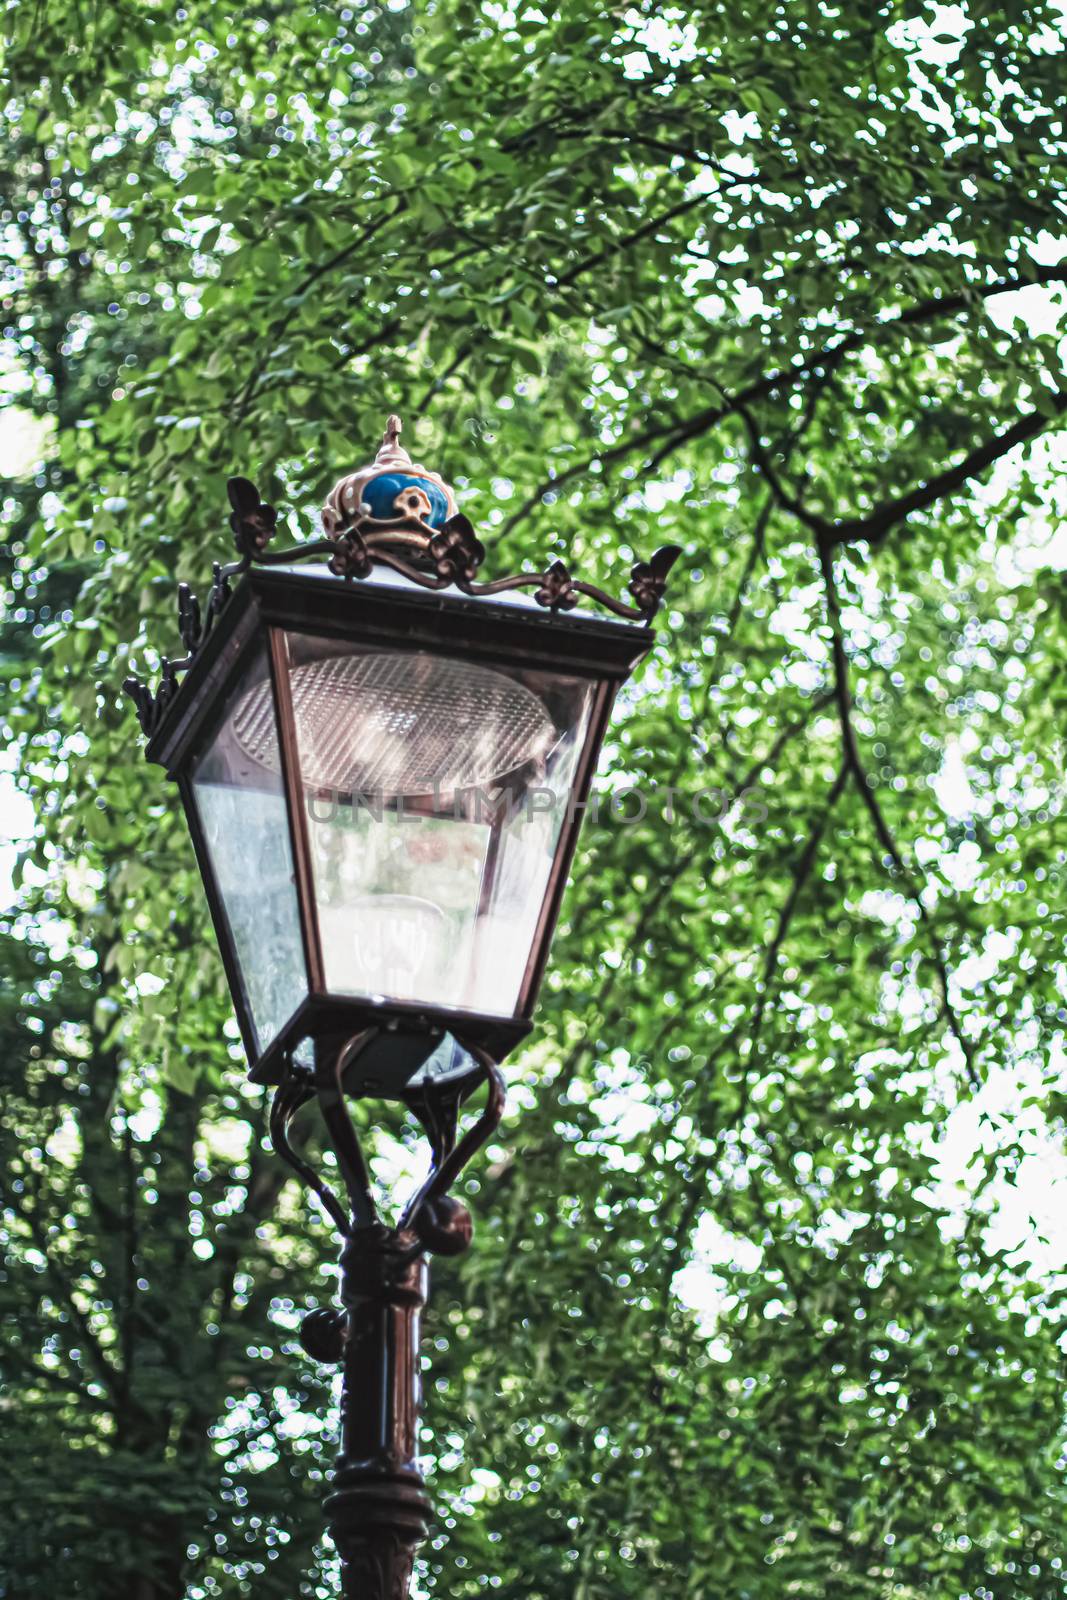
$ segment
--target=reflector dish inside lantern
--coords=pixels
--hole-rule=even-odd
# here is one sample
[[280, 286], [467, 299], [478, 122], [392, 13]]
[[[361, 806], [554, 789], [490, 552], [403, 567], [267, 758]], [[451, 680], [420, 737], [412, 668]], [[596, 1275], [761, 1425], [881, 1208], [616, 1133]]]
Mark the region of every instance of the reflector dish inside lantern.
[[[293, 667], [289, 676], [293, 708], [300, 730], [301, 778], [306, 788], [344, 794], [426, 795], [473, 786], [500, 778], [547, 756], [558, 739], [557, 730], [538, 696], [510, 676], [478, 665], [425, 654], [338, 654]], [[279, 759], [270, 684], [261, 684], [244, 698], [234, 717], [234, 734], [245, 753], [272, 771], [278, 769]]]

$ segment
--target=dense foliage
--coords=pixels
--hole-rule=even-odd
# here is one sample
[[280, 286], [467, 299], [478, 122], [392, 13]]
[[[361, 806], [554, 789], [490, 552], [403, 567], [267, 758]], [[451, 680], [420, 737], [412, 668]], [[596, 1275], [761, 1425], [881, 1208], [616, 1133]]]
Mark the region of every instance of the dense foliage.
[[1034, 1160], [1063, 1132], [1067, 874], [1062, 789], [1067, 582], [1054, 554], [1056, 428], [1067, 406], [1056, 325], [1063, 281], [1064, 19], [1043, 0], [637, 4], [341, 6], [58, 2], [9, 11], [1, 189], [8, 401], [47, 424], [41, 465], [4, 482], [6, 736], [37, 819], [3, 931], [0, 1595], [174, 1600], [332, 1593], [317, 1504], [329, 1455], [330, 1388], [293, 1342], [298, 1311], [330, 1296], [331, 1235], [264, 1144], [264, 1104], [248, 1087], [181, 816], [141, 751], [122, 676], [177, 648], [174, 580], [201, 587], [227, 547], [223, 480], [240, 470], [267, 487], [301, 533], [333, 479], [366, 459], [394, 408], [490, 542], [493, 569], [558, 553], [597, 581], [621, 586], [634, 554], [673, 540], [685, 548], [655, 656], [620, 709], [600, 779], [652, 795], [643, 821], [587, 828], [542, 1004], [540, 1036], [509, 1066], [510, 1117], [469, 1184], [479, 1232], [470, 1255], [435, 1272], [425, 1441], [441, 1520], [419, 1578], [425, 1595], [590, 1600], [624, 1597], [1041, 1600], [1063, 1597], [1063, 1259], [1028, 1221]]

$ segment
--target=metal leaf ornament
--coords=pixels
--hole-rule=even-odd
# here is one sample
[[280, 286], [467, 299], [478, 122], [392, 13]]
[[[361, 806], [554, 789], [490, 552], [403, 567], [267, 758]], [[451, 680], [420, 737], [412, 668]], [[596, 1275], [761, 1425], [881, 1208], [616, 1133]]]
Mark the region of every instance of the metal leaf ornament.
[[258, 489], [251, 481], [242, 477], [232, 477], [227, 482], [227, 491], [232, 509], [230, 521], [236, 547], [243, 558], [250, 561], [264, 552], [273, 537], [278, 521], [278, 513], [274, 507], [262, 501]]
[[656, 550], [648, 561], [638, 561], [633, 568], [629, 589], [641, 610], [649, 619], [658, 611], [666, 586], [668, 574], [681, 553], [681, 546], [667, 545]]
[[339, 540], [328, 564], [330, 572], [345, 578], [365, 578], [370, 574], [373, 564], [371, 555], [363, 538], [357, 530], [349, 529]]
[[430, 540], [429, 552], [437, 573], [441, 578], [454, 581], [458, 579], [468, 582], [473, 580], [485, 557], [485, 548], [477, 537], [470, 521], [463, 513], [455, 513]]
[[194, 654], [203, 638], [204, 632], [199, 601], [187, 583], [180, 583], [178, 587], [179, 634], [189, 654]]
[[542, 577], [541, 587], [536, 591], [534, 597], [539, 605], [555, 610], [568, 610], [574, 608], [578, 601], [578, 594], [568, 568], [562, 561], [557, 559], [548, 568]]

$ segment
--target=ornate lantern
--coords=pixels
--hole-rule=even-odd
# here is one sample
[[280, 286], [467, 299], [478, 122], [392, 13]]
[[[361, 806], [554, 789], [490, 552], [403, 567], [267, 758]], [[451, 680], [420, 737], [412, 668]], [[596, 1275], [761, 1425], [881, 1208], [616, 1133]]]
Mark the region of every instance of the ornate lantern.
[[[241, 559], [216, 571], [206, 608], [179, 585], [182, 661], [165, 662], [156, 691], [128, 678], [152, 760], [166, 768], [182, 795], [253, 1079], [277, 1086], [270, 1125], [276, 1147], [321, 1199], [343, 1235], [341, 1311], [311, 1314], [303, 1338], [313, 1356], [345, 1362], [342, 1445], [327, 1505], [349, 1595], [402, 1596], [429, 1509], [417, 1463], [418, 1316], [426, 1294], [425, 1252], [456, 1253], [470, 1241], [470, 1216], [447, 1190], [503, 1114], [502, 1058], [527, 1034], [601, 741], [618, 688], [652, 643], [651, 622], [678, 549], [669, 546], [633, 569], [630, 604], [574, 578], [559, 560], [545, 571], [477, 582], [485, 551], [439, 475], [411, 462], [392, 416], [375, 462], [336, 484], [323, 509], [324, 538], [283, 551], [270, 550], [278, 516], [246, 479], [230, 479], [231, 524]], [[346, 1100], [350, 1095], [403, 1100], [426, 1127], [434, 1162], [430, 1176], [390, 1229], [379, 1220]], [[344, 1204], [288, 1141], [292, 1116], [317, 1099], [348, 1193]], [[488, 1091], [482, 1115], [459, 1137], [459, 1109], [481, 1083]], [[582, 596], [611, 615], [577, 611]]]

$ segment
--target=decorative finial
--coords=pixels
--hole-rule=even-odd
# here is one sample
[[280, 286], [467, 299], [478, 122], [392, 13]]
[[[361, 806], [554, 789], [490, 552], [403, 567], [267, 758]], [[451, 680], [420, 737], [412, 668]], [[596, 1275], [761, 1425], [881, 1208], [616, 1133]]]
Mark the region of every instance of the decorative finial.
[[385, 432], [375, 460], [375, 468], [385, 471], [410, 470], [412, 466], [411, 458], [406, 450], [399, 442], [402, 425], [400, 417], [395, 414], [389, 414]]
[[381, 521], [402, 517], [415, 518], [433, 528], [440, 528], [456, 509], [451, 487], [444, 484], [439, 474], [413, 462], [400, 440], [402, 423], [398, 414], [389, 414], [385, 431], [374, 462], [339, 480], [328, 497], [322, 513], [325, 531], [331, 537], [365, 518]]

